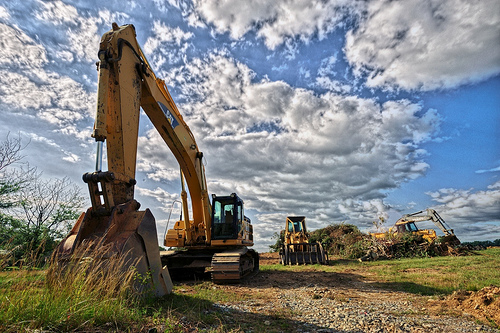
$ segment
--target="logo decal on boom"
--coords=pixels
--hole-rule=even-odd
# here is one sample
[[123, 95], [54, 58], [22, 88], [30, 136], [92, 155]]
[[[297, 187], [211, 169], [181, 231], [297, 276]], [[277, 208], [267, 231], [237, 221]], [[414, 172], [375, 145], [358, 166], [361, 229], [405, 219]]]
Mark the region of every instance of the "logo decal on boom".
[[162, 110], [168, 120], [169, 123], [174, 130], [175, 128], [175, 127], [179, 125], [179, 123], [172, 113], [169, 110], [165, 105], [160, 102], [158, 102], [158, 104]]

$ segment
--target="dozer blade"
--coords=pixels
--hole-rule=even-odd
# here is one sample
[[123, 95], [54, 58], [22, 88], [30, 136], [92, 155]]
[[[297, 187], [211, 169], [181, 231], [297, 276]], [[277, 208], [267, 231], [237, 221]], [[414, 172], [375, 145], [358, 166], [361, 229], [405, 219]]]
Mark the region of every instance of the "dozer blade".
[[280, 260], [283, 265], [295, 265], [318, 264], [327, 264], [327, 255], [320, 243], [298, 243], [296, 244], [291, 244], [283, 245], [280, 254]]
[[53, 257], [56, 262], [62, 269], [71, 261], [82, 260], [77, 256], [82, 256], [104, 260], [121, 260], [123, 270], [128, 270], [134, 267], [136, 272], [141, 277], [136, 279], [132, 286], [135, 292], [142, 294], [150, 293], [158, 297], [170, 293], [173, 287], [167, 267], [162, 267], [160, 257], [155, 220], [149, 209], [142, 211], [137, 210], [139, 204], [134, 200], [124, 204], [118, 205], [112, 210], [111, 215], [104, 216], [93, 213], [91, 208], [81, 215], [68, 236], [61, 242], [54, 252]]

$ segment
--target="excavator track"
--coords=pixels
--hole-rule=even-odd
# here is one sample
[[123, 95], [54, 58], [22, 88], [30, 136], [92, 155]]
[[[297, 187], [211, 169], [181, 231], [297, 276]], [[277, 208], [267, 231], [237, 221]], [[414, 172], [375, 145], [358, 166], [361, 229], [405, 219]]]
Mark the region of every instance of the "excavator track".
[[211, 273], [212, 281], [217, 284], [234, 283], [238, 283], [242, 278], [255, 275], [259, 269], [259, 258], [258, 254], [254, 249], [242, 248], [238, 249], [227, 250], [223, 252], [215, 253], [212, 258], [211, 267]]

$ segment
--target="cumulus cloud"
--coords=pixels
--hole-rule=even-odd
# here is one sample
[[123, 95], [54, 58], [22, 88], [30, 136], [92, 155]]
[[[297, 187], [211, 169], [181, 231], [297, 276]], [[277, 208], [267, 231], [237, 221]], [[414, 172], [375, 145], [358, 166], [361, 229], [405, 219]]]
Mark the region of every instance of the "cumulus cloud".
[[55, 24], [60, 24], [69, 23], [74, 21], [78, 19], [78, 13], [75, 7], [66, 4], [61, 1], [53, 1], [49, 2], [41, 2], [42, 9], [39, 12], [35, 13], [35, 17], [39, 20], [45, 21], [49, 21]]
[[[31, 143], [27, 148], [27, 152], [32, 160], [40, 159], [45, 166], [48, 162], [41, 156], [40, 151], [44, 151], [45, 158], [56, 155], [60, 165], [66, 163], [74, 164], [82, 160], [81, 155], [70, 150], [74, 148], [75, 141], [69, 140], [62, 145], [63, 140], [76, 139], [76, 145], [86, 145], [90, 138], [91, 124], [90, 120], [95, 106], [95, 95], [89, 93], [83, 84], [74, 80], [67, 75], [56, 72], [52, 66], [55, 52], [49, 52], [44, 42], [44, 30], [36, 38], [12, 22], [0, 23], [0, 44], [2, 44], [0, 62], [0, 106], [9, 114], [10, 122], [9, 131], [22, 131], [29, 139]], [[74, 18], [69, 14], [74, 13], [71, 8], [58, 2], [40, 3], [41, 10], [36, 17], [41, 20], [48, 20], [52, 19], [54, 24], [62, 24], [66, 22], [64, 17]], [[66, 51], [61, 51], [69, 58], [73, 58], [73, 53]], [[56, 160], [49, 163], [57, 164]]]
[[193, 37], [193, 33], [184, 31], [178, 27], [170, 27], [159, 21], [154, 21], [152, 31], [153, 35], [148, 38], [143, 48], [146, 55], [151, 58], [150, 61], [154, 68], [160, 68], [165, 62], [174, 63], [180, 60], [184, 56], [189, 45], [187, 41]]
[[468, 224], [479, 222], [499, 221], [500, 217], [500, 180], [492, 184], [485, 190], [481, 191], [470, 189], [468, 190], [448, 188], [426, 193], [439, 205], [434, 208], [442, 215], [447, 216], [447, 220], [451, 220], [455, 223]]
[[478, 1], [457, 0], [449, 1], [434, 1], [430, 0], [420, 1], [406, 0], [402, 1], [373, 1], [369, 2], [365, 13], [360, 20], [359, 26], [347, 33], [345, 51], [346, 57], [358, 75], [367, 75], [366, 86], [390, 89], [395, 87], [407, 90], [428, 90], [453, 88], [465, 84], [479, 82], [500, 73], [500, 3], [494, 0]]
[[241, 2], [236, 0], [224, 1], [209, 0], [209, 1], [195, 0], [194, 9], [189, 21], [195, 24], [201, 20], [213, 25], [217, 33], [228, 33], [234, 39], [240, 39], [252, 29], [256, 30], [257, 36], [263, 38], [267, 47], [273, 49], [291, 39], [298, 38], [304, 42], [308, 42], [313, 37], [321, 40], [338, 26], [343, 24], [342, 20], [348, 12], [358, 12], [363, 5], [361, 2], [340, 0], [316, 1], [307, 0], [275, 1], [254, 0]]
[[148, 179], [158, 182], [173, 181], [180, 179], [180, 173], [178, 164], [168, 147], [156, 130], [155, 128], [146, 132], [144, 136], [139, 136], [138, 141], [137, 170], [143, 172], [145, 172]]
[[458, 238], [463, 240], [465, 237], [468, 241], [479, 240], [492, 240], [500, 238], [500, 226], [498, 221], [500, 220], [500, 180], [488, 186], [486, 190], [478, 190], [470, 189], [468, 190], [449, 188], [442, 189], [426, 193], [438, 204], [433, 207], [455, 232]]
[[[8, 104], [15, 109], [34, 114], [38, 117], [63, 129], [67, 126], [69, 126], [89, 115], [95, 104], [93, 96], [88, 95], [80, 84], [67, 77], [62, 77], [58, 74], [50, 72], [32, 72], [24, 74], [20, 74], [4, 70], [0, 70], [0, 102]], [[39, 76], [34, 76], [34, 74], [39, 74]], [[35, 77], [30, 78], [31, 74]]]
[[5, 7], [1, 6], [0, 7], [0, 19], [4, 20], [8, 20], [10, 17], [10, 15], [8, 11]]
[[[295, 88], [282, 81], [256, 80], [253, 72], [245, 65], [232, 59], [224, 52], [217, 52], [194, 60], [172, 72], [167, 81], [180, 92], [180, 109], [193, 132], [206, 159], [206, 170], [209, 192], [218, 194], [239, 193], [246, 202], [246, 208], [257, 211], [259, 229], [273, 231], [286, 215], [308, 215], [313, 228], [345, 220], [368, 226], [379, 216], [383, 216], [388, 208], [382, 201], [384, 191], [398, 186], [402, 183], [424, 175], [429, 166], [424, 160], [428, 153], [420, 146], [436, 137], [442, 120], [436, 110], [423, 110], [421, 105], [402, 100], [380, 103], [372, 99], [328, 93], [319, 96], [310, 90]], [[156, 178], [161, 174], [158, 163], [152, 173]], [[273, 228], [263, 227], [272, 218]], [[259, 235], [269, 238], [271, 234]], [[170, 180], [167, 172], [166, 180]]]
[[148, 196], [153, 198], [160, 203], [163, 210], [168, 211], [171, 207], [172, 203], [179, 200], [180, 196], [177, 194], [172, 194], [159, 187], [153, 189], [149, 189], [137, 186], [135, 188], [140, 194], [144, 196]]
[[40, 21], [49, 26], [64, 27], [65, 31], [64, 35], [65, 41], [58, 45], [56, 55], [62, 60], [68, 62], [72, 62], [76, 59], [80, 61], [91, 63], [96, 61], [97, 57], [97, 53], [101, 36], [102, 26], [111, 27], [111, 22], [124, 22], [130, 19], [128, 15], [119, 11], [99, 10], [95, 16], [91, 16], [86, 12], [78, 12], [77, 8], [71, 5], [66, 4], [59, 0], [47, 2], [40, 2], [39, 7], [34, 13], [35, 17]]

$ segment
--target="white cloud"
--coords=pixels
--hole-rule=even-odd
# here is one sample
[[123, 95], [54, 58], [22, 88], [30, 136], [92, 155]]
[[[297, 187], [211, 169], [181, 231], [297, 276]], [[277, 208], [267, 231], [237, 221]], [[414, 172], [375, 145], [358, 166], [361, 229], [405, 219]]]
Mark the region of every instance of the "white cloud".
[[0, 7], [0, 19], [4, 20], [8, 20], [10, 17], [10, 15], [8, 11], [5, 7], [1, 6]]
[[[86, 92], [80, 84], [67, 77], [62, 77], [55, 73], [47, 72], [30, 72], [25, 75], [7, 71], [0, 71], [0, 101], [7, 104], [16, 109], [29, 109], [39, 117], [53, 124], [58, 124], [61, 128], [74, 123], [93, 113], [93, 108], [95, 104], [93, 95], [91, 96]], [[40, 76], [33, 75], [38, 73]], [[33, 76], [33, 80], [29, 77]]]
[[[185, 57], [186, 51], [189, 46], [188, 40], [193, 37], [193, 33], [184, 31], [178, 27], [172, 28], [159, 21], [154, 21], [152, 30], [153, 36], [148, 37], [143, 49], [154, 69], [155, 68], [160, 68], [165, 62], [172, 63], [178, 62], [180, 60]], [[157, 73], [161, 75], [161, 72]]]
[[37, 68], [41, 67], [47, 63], [47, 53], [45, 49], [22, 31], [18, 27], [0, 23], [0, 67], [7, 67], [11, 69], [33, 67]]
[[337, 80], [333, 80], [328, 77], [317, 77], [314, 86], [321, 88], [326, 89], [332, 92], [343, 93], [347, 94], [351, 92], [353, 87], [349, 85]]
[[467, 190], [449, 188], [427, 193], [433, 200], [441, 205], [434, 207], [442, 216], [446, 215], [448, 220], [452, 220], [456, 223], [467, 224], [471, 224], [477, 222], [499, 221], [500, 217], [500, 181], [491, 185], [485, 190], [476, 190], [471, 189]]
[[500, 166], [490, 169], [484, 170], [477, 170], [476, 173], [481, 174], [483, 173], [494, 172], [500, 171]]
[[52, 139], [44, 136], [41, 136], [35, 133], [23, 133], [30, 137], [31, 142], [35, 143], [36, 142], [43, 144], [45, 146], [49, 146], [52, 150], [56, 150], [62, 155], [61, 159], [68, 162], [72, 163], [76, 163], [81, 160], [79, 156], [65, 149], [59, 144]]
[[332, 1], [293, 0], [289, 1], [274, 1], [254, 0], [241, 2], [236, 0], [226, 1], [208, 0], [195, 0], [194, 5], [194, 12], [190, 19], [191, 23], [196, 24], [201, 19], [214, 26], [217, 33], [228, 33], [234, 39], [239, 39], [254, 28], [258, 36], [263, 38], [267, 47], [273, 49], [282, 44], [288, 39], [297, 37], [306, 43], [313, 37], [321, 40], [337, 26], [343, 24], [342, 20], [348, 11], [353, 11], [357, 12], [363, 4], [361, 2], [340, 0]]
[[403, 1], [372, 1], [368, 3], [366, 14], [362, 18], [358, 27], [348, 33], [345, 48], [346, 57], [358, 75], [367, 73], [367, 86], [391, 89], [395, 87], [410, 90], [429, 90], [453, 88], [460, 85], [481, 81], [500, 73], [500, 2], [495, 0], [475, 1], [461, 0], [443, 1], [425, 0], [421, 1], [405, 0]]
[[42, 10], [34, 15], [39, 20], [52, 22], [54, 24], [58, 24], [58, 25], [74, 21], [78, 19], [78, 13], [75, 7], [65, 4], [61, 1], [52, 1], [48, 2], [39, 2], [42, 6]]
[[262, 214], [275, 212], [277, 222], [290, 213], [307, 215], [314, 227], [346, 220], [367, 226], [388, 209], [381, 200], [385, 197], [382, 191], [398, 187], [401, 183], [424, 175], [429, 166], [424, 159], [428, 154], [420, 145], [433, 139], [440, 128], [441, 118], [435, 110], [423, 110], [421, 105], [404, 100], [391, 101], [381, 104], [372, 99], [330, 93], [318, 95], [309, 90], [295, 88], [282, 81], [255, 80], [254, 73], [246, 66], [230, 58], [224, 52], [211, 54], [203, 59], [196, 59], [171, 73], [168, 82], [179, 90], [184, 101], [178, 105], [206, 157], [206, 171], [209, 191], [220, 195], [235, 192], [240, 193], [248, 208], [258, 211], [258, 227], [263, 228]]
[[139, 136], [138, 141], [137, 170], [146, 173], [147, 178], [157, 182], [174, 181], [180, 178], [179, 166], [168, 147], [156, 130], [155, 128], [147, 132], [145, 136]]
[[179, 27], [172, 28], [159, 21], [154, 21], [152, 31], [154, 35], [153, 37], [149, 37], [144, 45], [144, 52], [147, 54], [151, 54], [157, 50], [161, 43], [172, 43], [180, 46], [182, 42], [188, 40], [194, 36], [191, 32], [186, 32], [182, 31]]
[[[61, 1], [52, 1], [48, 2], [40, 2], [41, 8], [34, 14], [37, 19], [56, 26], [63, 26], [66, 30], [64, 35], [67, 39], [66, 43], [58, 45], [58, 50], [54, 53], [64, 61], [70, 61], [77, 60], [91, 63], [97, 61], [97, 53], [101, 37], [101, 25], [111, 27], [112, 22], [126, 22], [130, 18], [127, 14], [117, 11], [111, 11], [106, 9], [98, 11], [96, 16], [83, 15], [79, 13], [76, 7], [66, 4]], [[131, 8], [135, 7], [132, 4]]]

